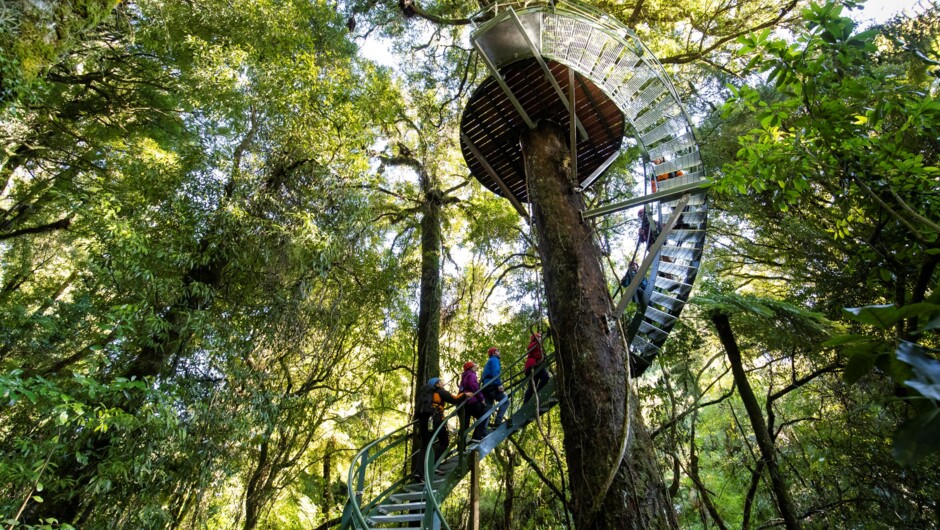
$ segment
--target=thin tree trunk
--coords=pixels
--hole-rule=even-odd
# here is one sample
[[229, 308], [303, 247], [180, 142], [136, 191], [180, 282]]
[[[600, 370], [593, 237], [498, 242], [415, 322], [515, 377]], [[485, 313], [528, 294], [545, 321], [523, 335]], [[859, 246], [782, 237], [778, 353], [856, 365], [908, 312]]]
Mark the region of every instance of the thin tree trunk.
[[777, 464], [775, 447], [758, 402], [747, 378], [740, 352], [727, 315], [716, 310], [710, 316], [728, 356], [736, 386], [749, 417], [761, 457], [769, 472], [772, 490], [776, 499], [780, 514], [788, 530], [800, 529], [801, 525], [787, 487]]
[[750, 527], [750, 519], [758, 487], [760, 482], [760, 478], [763, 472], [764, 465], [764, 461], [758, 461], [756, 467], [752, 473], [751, 480], [745, 498], [742, 514], [742, 530], [748, 530]]
[[513, 520], [512, 516], [515, 492], [514, 472], [516, 457], [515, 452], [510, 449], [506, 449], [506, 463], [504, 473], [504, 489], [506, 497], [503, 503], [503, 524], [502, 528], [509, 530], [513, 528]]
[[[577, 529], [644, 529], [677, 528], [675, 514], [656, 461], [653, 446], [636, 407], [630, 407], [632, 437], [623, 461], [619, 462], [627, 395], [626, 382], [627, 358], [622, 337], [609, 326], [609, 295], [591, 229], [581, 221], [582, 198], [576, 191], [563, 131], [556, 125], [543, 122], [537, 128], [524, 133], [521, 140], [530, 196], [533, 203], [550, 318], [557, 357], [557, 383], [572, 496], [571, 507]], [[604, 490], [612, 469], [618, 469], [608, 489]]]
[[259, 458], [246, 486], [245, 497], [245, 520], [243, 530], [253, 530], [258, 524], [260, 517], [260, 510], [264, 503], [263, 496], [264, 484], [269, 473], [269, 464], [268, 459], [270, 430], [260, 445]]
[[324, 488], [322, 497], [323, 503], [321, 508], [324, 515], [328, 515], [334, 503], [332, 492], [332, 456], [335, 449], [335, 441], [331, 438], [327, 443], [326, 449], [323, 459], [323, 478]]
[[698, 464], [699, 460], [696, 451], [696, 446], [694, 436], [694, 426], [691, 438], [689, 469], [689, 476], [699, 493], [702, 504], [708, 515], [720, 530], [727, 530], [727, 527], [712, 500], [711, 495], [701, 478]]

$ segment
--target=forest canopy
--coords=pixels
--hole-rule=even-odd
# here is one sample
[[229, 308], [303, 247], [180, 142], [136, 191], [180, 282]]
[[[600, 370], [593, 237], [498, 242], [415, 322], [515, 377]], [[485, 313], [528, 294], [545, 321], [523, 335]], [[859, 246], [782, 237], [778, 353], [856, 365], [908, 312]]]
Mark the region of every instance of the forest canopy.
[[[359, 448], [412, 422], [415, 390], [433, 376], [455, 393], [464, 362], [486, 363], [491, 346], [501, 349], [504, 368], [524, 357], [533, 331], [544, 330], [547, 351], [559, 345], [545, 283], [551, 269], [538, 245], [548, 236], [472, 177], [460, 149], [460, 112], [489, 73], [467, 39], [490, 2], [262, 0], [219, 1], [11, 0], [0, 7], [0, 524], [5, 528], [339, 528], [350, 489], [348, 469]], [[620, 456], [638, 462], [644, 442], [667, 513], [660, 513], [661, 528], [937, 528], [940, 516], [940, 5], [925, 2], [882, 23], [861, 23], [856, 1], [751, 0], [659, 2], [585, 2], [634, 29], [670, 75], [694, 125], [708, 178], [708, 234], [691, 300], [650, 369], [623, 386], [642, 433]], [[472, 514], [469, 487], [458, 486], [441, 508], [451, 528], [611, 528], [572, 493], [571, 416], [564, 402], [501, 444], [480, 465], [479, 514]], [[636, 252], [641, 221], [632, 215], [582, 222], [595, 241], [605, 286], [613, 293]], [[643, 151], [627, 140], [607, 180], [633, 182]], [[372, 475], [384, 486], [409, 473], [407, 458], [385, 460]], [[593, 206], [632, 191], [611, 185], [583, 196]], [[615, 479], [612, 468], [608, 502], [629, 498]], [[376, 46], [387, 51], [388, 65], [366, 56]]]

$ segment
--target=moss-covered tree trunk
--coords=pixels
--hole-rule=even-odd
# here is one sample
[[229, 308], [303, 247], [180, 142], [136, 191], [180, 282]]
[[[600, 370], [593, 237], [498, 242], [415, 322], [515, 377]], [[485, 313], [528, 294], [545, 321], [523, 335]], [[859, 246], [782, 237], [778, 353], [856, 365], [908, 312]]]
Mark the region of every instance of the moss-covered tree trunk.
[[428, 182], [428, 177], [422, 175], [421, 179], [425, 194], [421, 224], [421, 272], [417, 346], [418, 352], [416, 383], [418, 387], [432, 377], [440, 375], [439, 356], [440, 313], [441, 305], [441, 251], [442, 245], [441, 218], [443, 195], [440, 189]]
[[[611, 310], [607, 288], [591, 228], [581, 221], [582, 197], [574, 191], [576, 183], [571, 175], [570, 158], [562, 129], [552, 123], [540, 123], [536, 129], [526, 132], [522, 138], [522, 147], [539, 242], [549, 314], [557, 353], [558, 389], [571, 493], [571, 505], [577, 529], [656, 529], [677, 527], [675, 515], [646, 429], [634, 405], [629, 444], [623, 460], [618, 463], [622, 442], [625, 410], [627, 358], [623, 341], [609, 315]], [[604, 492], [612, 469], [619, 467], [618, 471]]]
[[[418, 352], [415, 379], [415, 391], [430, 378], [440, 376], [440, 349], [439, 345], [441, 298], [441, 252], [442, 244], [441, 221], [443, 201], [443, 193], [422, 168], [418, 173], [424, 195], [421, 223], [421, 273], [417, 340]], [[411, 466], [412, 473], [423, 474], [419, 470], [424, 463], [420, 460], [420, 427], [416, 425], [414, 429], [413, 446], [416, 450], [412, 451]]]

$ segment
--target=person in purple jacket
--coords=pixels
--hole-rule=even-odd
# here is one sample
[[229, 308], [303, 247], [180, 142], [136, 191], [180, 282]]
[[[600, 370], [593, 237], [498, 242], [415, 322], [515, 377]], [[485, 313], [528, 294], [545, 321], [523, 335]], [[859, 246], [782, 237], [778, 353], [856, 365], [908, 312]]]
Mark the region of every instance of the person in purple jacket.
[[[463, 431], [470, 422], [470, 418], [478, 420], [484, 415], [487, 409], [484, 405], [484, 397], [480, 392], [480, 387], [476, 371], [479, 366], [471, 361], [467, 361], [464, 365], [464, 370], [461, 376], [460, 391], [464, 393], [472, 393], [473, 397], [468, 397], [463, 407], [463, 413], [462, 429]], [[487, 435], [485, 422], [480, 422], [474, 430], [472, 440], [476, 442], [481, 440]]]

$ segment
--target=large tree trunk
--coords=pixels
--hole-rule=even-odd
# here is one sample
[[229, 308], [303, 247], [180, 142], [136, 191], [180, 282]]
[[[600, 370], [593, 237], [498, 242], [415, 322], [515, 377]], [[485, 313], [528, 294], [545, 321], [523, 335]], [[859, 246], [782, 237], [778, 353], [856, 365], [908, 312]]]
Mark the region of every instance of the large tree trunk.
[[778, 467], [774, 443], [766, 424], [759, 404], [747, 378], [738, 346], [726, 314], [716, 311], [710, 315], [727, 354], [737, 388], [750, 420], [761, 455], [761, 462], [766, 466], [770, 476], [772, 489], [781, 515], [788, 530], [796, 530], [801, 528], [789, 491]]
[[[556, 125], [543, 122], [535, 129], [522, 134], [522, 147], [539, 242], [549, 314], [557, 353], [558, 385], [565, 447], [572, 495], [571, 506], [577, 529], [644, 529], [677, 528], [675, 515], [656, 461], [653, 447], [636, 406], [631, 407], [631, 438], [623, 460], [619, 462], [627, 395], [626, 382], [627, 358], [622, 337], [611, 327], [609, 295], [591, 228], [581, 221], [582, 198], [576, 191], [563, 131]], [[619, 468], [609, 487], [604, 491], [613, 468]]]
[[[418, 173], [425, 197], [421, 222], [421, 272], [417, 343], [418, 351], [414, 395], [418, 394], [417, 389], [431, 378], [440, 375], [440, 350], [439, 346], [441, 295], [441, 250], [442, 246], [441, 221], [443, 194], [422, 168]], [[413, 432], [413, 440], [411, 458], [411, 469], [413, 474], [423, 474], [420, 470], [424, 463], [420, 461], [421, 445], [420, 426], [416, 425]]]
[[[440, 311], [441, 305], [441, 252], [442, 244], [441, 227], [442, 193], [439, 189], [426, 184], [423, 216], [421, 220], [421, 275], [418, 326], [418, 356], [416, 382], [418, 387], [432, 377], [440, 375], [439, 358]], [[426, 181], [427, 177], [422, 176], [422, 182]]]

